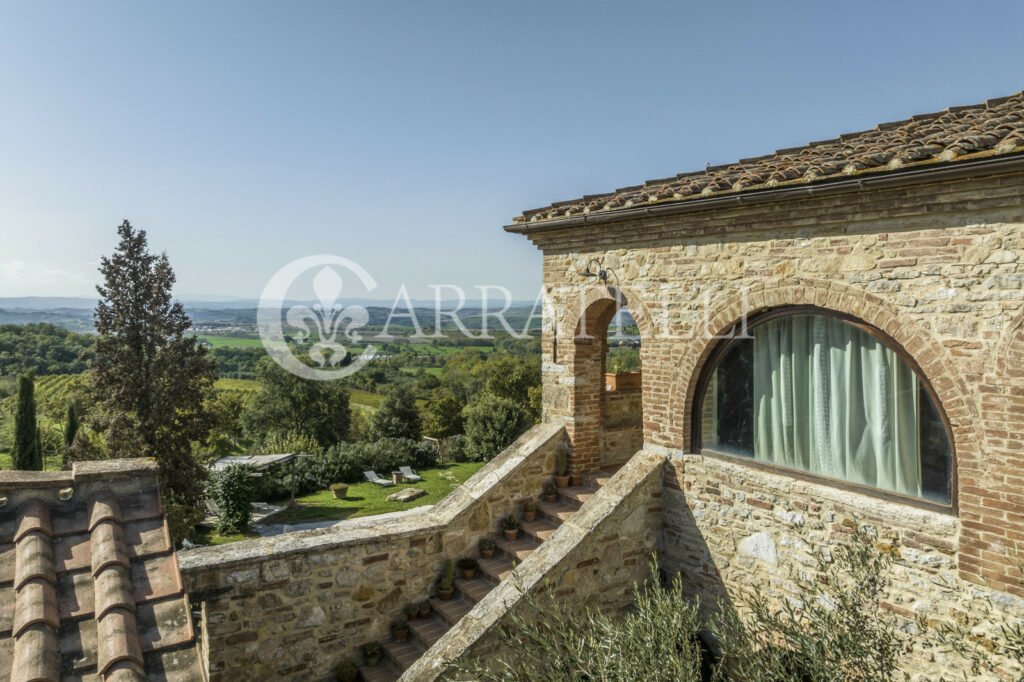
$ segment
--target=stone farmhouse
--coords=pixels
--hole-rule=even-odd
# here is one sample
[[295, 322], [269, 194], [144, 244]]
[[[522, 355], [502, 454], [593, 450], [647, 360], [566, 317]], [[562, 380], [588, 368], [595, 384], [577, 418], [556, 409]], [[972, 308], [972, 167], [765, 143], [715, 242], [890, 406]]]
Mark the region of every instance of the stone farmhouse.
[[[544, 253], [543, 420], [446, 499], [430, 507], [348, 521], [336, 527], [175, 553], [151, 527], [162, 514], [147, 462], [79, 464], [73, 472], [2, 474], [0, 489], [0, 681], [98, 679], [329, 680], [342, 660], [360, 660], [360, 646], [380, 641], [385, 658], [360, 670], [363, 680], [434, 680], [449, 659], [499, 652], [498, 627], [527, 592], [551, 586], [560, 601], [615, 611], [628, 607], [634, 582], [647, 579], [652, 552], [702, 600], [738, 599], [756, 582], [783, 598], [814, 543], [842, 542], [852, 526], [867, 525], [898, 556], [884, 607], [911, 625], [918, 618], [963, 623], [983, 642], [1024, 617], [1024, 212], [1024, 92], [753, 158], [526, 211], [505, 230], [528, 237]], [[498, 551], [472, 580], [456, 579], [453, 600], [432, 599], [431, 617], [413, 621], [409, 639], [394, 642], [388, 628], [406, 604], [432, 596], [444, 560], [474, 554], [481, 538], [493, 538]], [[623, 307], [640, 329], [640, 375], [607, 375], [605, 360]], [[514, 541], [502, 538], [500, 521], [527, 500], [536, 500], [537, 516]], [[914, 651], [909, 673], [933, 675], [955, 664], [934, 651]], [[549, 500], [543, 493], [561, 452], [567, 452], [573, 482]], [[1003, 659], [1004, 674], [1017, 680], [1022, 672]]]

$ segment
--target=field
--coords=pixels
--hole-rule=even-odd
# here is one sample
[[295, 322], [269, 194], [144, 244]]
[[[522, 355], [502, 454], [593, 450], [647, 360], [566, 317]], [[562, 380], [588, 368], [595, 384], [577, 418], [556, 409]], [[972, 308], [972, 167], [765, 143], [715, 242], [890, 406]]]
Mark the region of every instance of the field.
[[228, 391], [245, 393], [249, 393], [257, 391], [259, 387], [259, 383], [255, 380], [223, 378], [218, 378], [214, 387], [216, 391]]
[[214, 348], [225, 347], [257, 347], [262, 346], [262, 341], [257, 337], [225, 336], [227, 335], [202, 335], [198, 337]]

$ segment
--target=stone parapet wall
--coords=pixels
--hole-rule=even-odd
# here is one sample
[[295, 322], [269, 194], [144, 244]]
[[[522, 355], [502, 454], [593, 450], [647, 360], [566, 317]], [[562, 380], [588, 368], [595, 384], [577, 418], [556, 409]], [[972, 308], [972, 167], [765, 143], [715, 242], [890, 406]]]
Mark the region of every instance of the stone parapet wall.
[[[955, 516], [882, 501], [876, 498], [771, 473], [708, 456], [684, 455], [671, 461], [665, 473], [662, 568], [686, 576], [686, 585], [708, 605], [723, 597], [736, 602], [758, 585], [781, 597], [795, 592], [794, 573], [813, 571], [812, 546], [823, 547], [850, 534], [852, 526], [865, 526], [877, 534], [879, 546], [896, 553], [891, 587], [881, 606], [903, 619], [906, 628], [915, 628], [919, 616], [932, 625], [940, 622], [964, 624], [984, 644], [999, 640], [999, 625], [1024, 618], [1024, 600], [960, 578], [955, 564], [961, 524]], [[948, 653], [925, 648], [912, 653], [910, 672], [958, 676], [963, 662]], [[1006, 659], [1001, 659], [1008, 679], [1019, 679], [1023, 673]]]
[[499, 584], [402, 676], [405, 682], [426, 682], [436, 679], [448, 661], [464, 657], [490, 660], [506, 651], [499, 635], [500, 628], [509, 623], [511, 610], [524, 608], [522, 596], [526, 592], [540, 594], [549, 589], [554, 590], [559, 601], [575, 611], [590, 608], [615, 614], [631, 606], [634, 585], [649, 578], [649, 562], [658, 545], [661, 535], [662, 510], [661, 505], [665, 459], [663, 455], [639, 451], [601, 488], [533, 553], [518, 566], [512, 577]]
[[341, 660], [358, 660], [357, 648], [365, 643], [386, 638], [391, 621], [400, 617], [405, 603], [422, 600], [439, 575], [445, 558], [457, 559], [475, 552], [478, 539], [500, 533], [499, 521], [527, 498], [536, 498], [554, 469], [556, 451], [565, 439], [562, 426], [537, 425], [438, 504], [397, 513], [351, 520], [330, 528], [288, 534], [184, 552], [180, 556], [182, 575], [192, 603], [202, 605], [202, 639], [211, 681], [247, 679], [318, 679], [330, 676]]

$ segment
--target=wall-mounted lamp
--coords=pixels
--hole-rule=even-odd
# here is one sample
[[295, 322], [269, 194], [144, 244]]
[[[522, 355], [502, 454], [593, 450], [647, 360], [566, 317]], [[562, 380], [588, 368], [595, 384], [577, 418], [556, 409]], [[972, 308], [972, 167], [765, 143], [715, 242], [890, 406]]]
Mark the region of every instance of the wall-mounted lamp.
[[[598, 278], [603, 284], [607, 284], [608, 277], [611, 274], [609, 270], [604, 269], [598, 259], [592, 258], [587, 264], [585, 270], [579, 273], [581, 281], [587, 278]], [[596, 271], [591, 269], [591, 265], [596, 265]]]

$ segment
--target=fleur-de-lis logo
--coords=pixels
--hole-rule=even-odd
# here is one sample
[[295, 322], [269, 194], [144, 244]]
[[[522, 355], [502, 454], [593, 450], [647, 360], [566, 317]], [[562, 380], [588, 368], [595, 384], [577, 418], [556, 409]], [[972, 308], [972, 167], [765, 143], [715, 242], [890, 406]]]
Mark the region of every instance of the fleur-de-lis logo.
[[316, 340], [309, 349], [309, 356], [320, 367], [335, 367], [346, 357], [347, 349], [338, 339], [339, 331], [352, 342], [357, 343], [361, 336], [354, 330], [367, 324], [369, 319], [365, 307], [357, 305], [345, 306], [338, 300], [343, 288], [343, 280], [332, 267], [324, 266], [313, 279], [313, 288], [319, 302], [310, 307], [305, 305], [292, 306], [287, 313], [287, 324], [300, 329], [294, 336], [296, 342], [301, 346], [314, 338], [309, 326], [311, 322], [316, 335]]
[[[361, 305], [345, 305], [340, 297], [347, 284], [333, 266], [340, 266], [354, 274], [367, 292], [376, 288], [376, 282], [361, 266], [339, 256], [321, 255], [300, 259], [285, 266], [272, 277], [262, 295], [257, 317], [260, 336], [266, 349], [274, 361], [289, 371], [305, 378], [324, 380], [339, 378], [357, 371], [373, 358], [375, 347], [370, 345], [350, 363], [342, 364], [349, 352], [345, 344], [357, 344], [362, 340], [357, 330], [369, 322], [368, 311]], [[291, 287], [300, 276], [318, 267], [312, 282], [316, 303], [309, 305], [300, 304], [289, 307], [285, 315], [283, 309]], [[282, 318], [286, 320], [290, 330], [295, 328], [292, 338], [297, 349], [306, 350], [315, 367], [302, 362], [296, 356], [286, 338]]]

